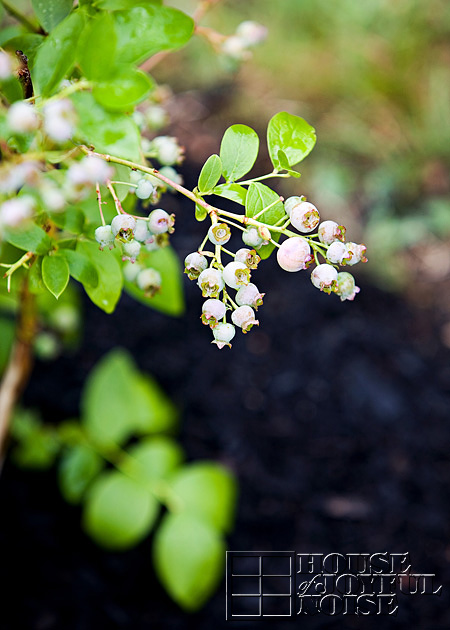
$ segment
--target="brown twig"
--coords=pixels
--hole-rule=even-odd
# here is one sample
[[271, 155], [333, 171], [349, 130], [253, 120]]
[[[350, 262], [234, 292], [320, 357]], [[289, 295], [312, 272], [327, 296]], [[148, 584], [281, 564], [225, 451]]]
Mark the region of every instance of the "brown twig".
[[34, 295], [29, 292], [27, 276], [25, 277], [20, 295], [19, 313], [15, 339], [8, 363], [0, 385], [0, 471], [3, 464], [11, 419], [15, 406], [28, 380], [32, 366], [32, 345], [36, 331], [37, 319]]
[[29, 99], [33, 97], [33, 86], [30, 71], [28, 65], [28, 59], [26, 55], [21, 51], [17, 49], [16, 54], [19, 61], [19, 66], [17, 70], [17, 75], [20, 82], [22, 86], [23, 91], [24, 99]]

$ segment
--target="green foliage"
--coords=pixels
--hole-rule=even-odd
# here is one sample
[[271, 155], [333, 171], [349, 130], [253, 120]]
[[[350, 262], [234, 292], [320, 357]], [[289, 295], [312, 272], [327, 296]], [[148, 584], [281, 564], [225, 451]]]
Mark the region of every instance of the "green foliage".
[[30, 251], [38, 255], [44, 255], [52, 248], [52, 240], [43, 229], [33, 223], [29, 223], [21, 227], [13, 229], [11, 228], [6, 229], [4, 237], [7, 242], [21, 250]]
[[37, 18], [44, 29], [48, 32], [52, 31], [70, 12], [73, 6], [72, 0], [32, 0], [32, 6]]
[[315, 146], [316, 140], [315, 130], [303, 119], [285, 112], [280, 112], [273, 117], [269, 122], [267, 132], [267, 139], [269, 154], [275, 169], [282, 168], [281, 160], [287, 159], [287, 166], [291, 167], [295, 165], [305, 158], [312, 150]]
[[99, 81], [93, 89], [93, 95], [96, 100], [107, 109], [123, 111], [127, 111], [146, 98], [152, 89], [153, 84], [150, 78], [144, 73], [126, 66], [107, 81]]
[[87, 258], [97, 272], [98, 280], [98, 285], [84, 284], [85, 289], [92, 302], [107, 313], [113, 312], [120, 297], [123, 284], [123, 278], [120, 265], [116, 257], [113, 252], [100, 252], [96, 244], [87, 242], [78, 242], [76, 251]]
[[[177, 414], [172, 404], [150, 377], [140, 374], [127, 352], [115, 350], [101, 360], [89, 376], [83, 393], [81, 422], [69, 421], [56, 426], [45, 426], [33, 412], [23, 411], [16, 415], [13, 426], [13, 435], [17, 443], [12, 454], [21, 466], [42, 468], [50, 466], [59, 455], [58, 476], [61, 492], [68, 502], [81, 505], [83, 526], [88, 535], [103, 548], [116, 551], [126, 550], [141, 542], [149, 533], [156, 529], [153, 545], [154, 564], [160, 580], [175, 601], [186, 610], [199, 609], [212, 594], [222, 576], [225, 546], [223, 535], [232, 528], [236, 501], [236, 483], [230, 472], [220, 465], [210, 462], [184, 464], [185, 457], [182, 449], [172, 437], [154, 434], [174, 429]], [[162, 506], [167, 510], [158, 521]]]
[[225, 132], [221, 143], [220, 152], [220, 158], [222, 162], [222, 172], [227, 182], [233, 182], [239, 179], [250, 171], [256, 160], [259, 148], [259, 138], [255, 131], [246, 125], [239, 124], [229, 127]]
[[[283, 203], [279, 199], [279, 195], [274, 191], [260, 182], [250, 184], [245, 203], [246, 216], [252, 217], [258, 214], [265, 208], [278, 200], [278, 202], [265, 212], [260, 215], [260, 220], [269, 225], [274, 225], [285, 216]], [[264, 246], [258, 252], [262, 259], [267, 258], [271, 253], [275, 247], [272, 243]], [[279, 237], [279, 233], [272, 233], [272, 238], [277, 241]]]
[[199, 192], [205, 194], [210, 192], [217, 184], [221, 176], [223, 167], [220, 157], [215, 154], [208, 158], [203, 167], [200, 173], [198, 183], [198, 188]]
[[42, 277], [44, 284], [57, 300], [65, 289], [69, 281], [69, 266], [65, 257], [57, 254], [47, 255], [42, 259]]

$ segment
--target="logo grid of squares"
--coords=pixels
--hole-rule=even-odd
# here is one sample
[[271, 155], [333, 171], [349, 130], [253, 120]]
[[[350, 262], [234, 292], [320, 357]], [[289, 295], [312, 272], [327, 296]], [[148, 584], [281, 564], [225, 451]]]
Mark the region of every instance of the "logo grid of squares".
[[295, 552], [287, 551], [278, 551], [274, 552], [266, 551], [227, 551], [226, 556], [226, 620], [246, 619], [258, 617], [291, 617], [293, 612]]

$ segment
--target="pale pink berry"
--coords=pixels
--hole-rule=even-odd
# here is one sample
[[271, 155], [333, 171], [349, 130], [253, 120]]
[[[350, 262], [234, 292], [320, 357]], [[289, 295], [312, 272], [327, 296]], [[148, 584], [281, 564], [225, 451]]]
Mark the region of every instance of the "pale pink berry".
[[144, 291], [145, 296], [150, 298], [160, 291], [162, 284], [162, 279], [160, 273], [156, 270], [152, 268], [146, 268], [141, 270], [137, 276], [136, 282], [140, 289]]
[[277, 261], [281, 268], [289, 272], [295, 272], [307, 268], [307, 267], [313, 259], [311, 255], [311, 250], [307, 241], [302, 237], [291, 237], [284, 241], [278, 249], [277, 252]]
[[33, 213], [35, 203], [32, 197], [24, 195], [24, 196], [13, 198], [5, 201], [0, 207], [0, 225], [11, 227], [16, 227], [31, 217]]
[[153, 139], [152, 144], [152, 148], [157, 152], [157, 158], [161, 164], [170, 165], [181, 162], [183, 157], [183, 149], [177, 144], [176, 138], [168, 136], [160, 136]]
[[222, 274], [220, 270], [211, 267], [201, 272], [198, 278], [198, 286], [201, 288], [203, 297], [211, 297], [216, 298], [224, 287], [224, 282]]
[[71, 138], [75, 129], [76, 116], [74, 108], [70, 100], [66, 99], [56, 100], [45, 105], [43, 109], [44, 117], [44, 130], [50, 138], [56, 142], [65, 142]]
[[135, 263], [138, 256], [141, 250], [141, 244], [135, 240], [131, 240], [133, 241], [123, 243], [123, 252], [122, 261], [130, 261], [131, 263]]
[[236, 35], [242, 39], [248, 46], [253, 46], [262, 42], [266, 39], [268, 33], [268, 29], [264, 26], [257, 22], [248, 20], [243, 22], [239, 24], [236, 30]]
[[327, 251], [327, 258], [331, 263], [336, 264], [343, 264], [348, 258], [349, 260], [349, 255], [345, 244], [340, 241], [334, 241], [329, 247]]
[[346, 230], [344, 226], [340, 225], [333, 221], [323, 221], [319, 226], [318, 231], [319, 240], [324, 244], [329, 245], [337, 240], [344, 241], [345, 235]]
[[299, 231], [303, 233], [310, 232], [316, 228], [320, 220], [320, 216], [316, 207], [311, 203], [305, 201], [293, 207], [290, 214], [290, 219], [293, 226]]
[[251, 250], [247, 248], [241, 248], [236, 252], [235, 257], [235, 261], [243, 263], [250, 269], [256, 269], [261, 259], [254, 249]]
[[244, 333], [248, 332], [252, 327], [254, 325], [259, 325], [258, 319], [256, 320], [254, 311], [251, 307], [247, 305], [243, 305], [238, 308], [232, 313], [231, 317], [233, 324], [241, 328]]
[[152, 211], [149, 215], [148, 227], [150, 232], [153, 234], [161, 234], [166, 232], [173, 233], [174, 229], [173, 226], [175, 221], [175, 217], [172, 213], [170, 216], [167, 212], [159, 208]]
[[15, 132], [24, 134], [34, 131], [38, 128], [40, 122], [35, 107], [22, 101], [17, 101], [10, 106], [7, 113], [7, 122], [10, 129]]
[[6, 53], [0, 50], [0, 80], [6, 80], [10, 78], [13, 72], [13, 67], [12, 58]]
[[311, 280], [314, 286], [324, 292], [329, 293], [335, 288], [338, 274], [337, 270], [333, 266], [326, 264], [319, 264], [313, 271], [311, 275]]
[[336, 292], [339, 296], [342, 302], [346, 300], [353, 301], [356, 295], [356, 294], [360, 292], [360, 288], [355, 285], [355, 279], [350, 273], [346, 272], [341, 272], [337, 274], [336, 287]]
[[228, 225], [224, 223], [218, 223], [210, 227], [208, 231], [208, 237], [211, 242], [216, 245], [224, 245], [230, 240], [231, 236], [231, 231]]
[[236, 303], [240, 306], [247, 305], [257, 310], [259, 306], [263, 305], [263, 298], [265, 294], [260, 292], [256, 285], [250, 282], [247, 286], [240, 287], [236, 294], [235, 299]]
[[220, 350], [226, 345], [231, 348], [231, 341], [235, 335], [235, 327], [231, 324], [224, 323], [220, 323], [212, 329], [214, 338], [213, 344], [214, 342]]
[[202, 314], [201, 319], [204, 325], [209, 325], [212, 329], [216, 326], [220, 320], [222, 320], [226, 312], [226, 308], [225, 304], [221, 301], [217, 299], [209, 299], [204, 302], [202, 309]]
[[293, 208], [301, 203], [306, 201], [306, 198], [303, 196], [291, 196], [284, 201], [284, 206], [286, 214], [290, 217]]
[[351, 266], [361, 261], [363, 262], [367, 262], [365, 255], [367, 249], [364, 244], [360, 244], [349, 242], [345, 244], [347, 250], [348, 260], [346, 260], [346, 264]]
[[236, 262], [231, 262], [226, 265], [223, 271], [223, 279], [227, 285], [234, 289], [238, 289], [240, 286], [249, 284], [250, 278], [250, 270], [244, 263]]

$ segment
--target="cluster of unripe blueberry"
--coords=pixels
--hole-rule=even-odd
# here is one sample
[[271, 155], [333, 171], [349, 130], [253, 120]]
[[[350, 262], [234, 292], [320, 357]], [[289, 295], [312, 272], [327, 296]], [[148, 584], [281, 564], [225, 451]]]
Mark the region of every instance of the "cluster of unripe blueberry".
[[[113, 248], [116, 242], [122, 243], [122, 260], [135, 263], [143, 247], [148, 251], [153, 251], [168, 244], [168, 235], [174, 231], [174, 215], [170, 215], [164, 210], [159, 208], [151, 211], [147, 218], [137, 218], [126, 213], [122, 213], [115, 216], [110, 225], [102, 225], [96, 228], [95, 237], [102, 251], [106, 247]], [[151, 268], [141, 268], [137, 266], [134, 274], [128, 273], [128, 279], [136, 283], [146, 296], [151, 297], [161, 288], [161, 277], [158, 271]]]
[[[230, 345], [238, 327], [245, 333], [258, 323], [255, 312], [262, 304], [264, 295], [251, 280], [251, 270], [256, 268], [261, 259], [256, 251], [270, 242], [277, 246], [277, 262], [285, 271], [294, 272], [306, 269], [312, 264], [317, 263], [311, 274], [312, 284], [325, 293], [336, 293], [342, 301], [353, 300], [359, 290], [352, 275], [346, 271], [338, 272], [338, 265], [351, 266], [361, 261], [366, 262], [364, 245], [345, 241], [345, 228], [332, 221], [321, 222], [317, 208], [303, 197], [294, 196], [285, 200], [286, 224], [290, 224], [305, 236], [299, 235], [286, 228], [281, 233], [289, 237], [280, 244], [273, 240], [270, 225], [253, 220], [251, 224], [243, 217], [241, 222], [248, 225], [242, 232], [242, 240], [247, 247], [240, 249], [234, 254], [222, 248], [231, 238], [230, 225], [215, 216], [206, 238], [215, 246], [215, 253], [201, 249], [189, 254], [185, 260], [185, 272], [191, 280], [196, 280], [206, 300], [202, 308], [202, 322], [212, 329], [215, 344], [220, 348]], [[233, 261], [223, 266], [221, 260], [221, 251], [233, 257]], [[227, 311], [231, 311], [231, 323], [227, 322]], [[234, 297], [230, 297], [230, 290], [237, 291]], [[325, 262], [319, 263], [319, 254]]]

